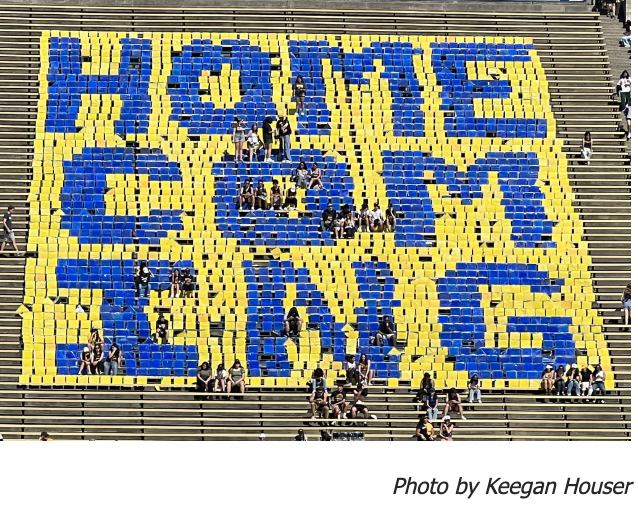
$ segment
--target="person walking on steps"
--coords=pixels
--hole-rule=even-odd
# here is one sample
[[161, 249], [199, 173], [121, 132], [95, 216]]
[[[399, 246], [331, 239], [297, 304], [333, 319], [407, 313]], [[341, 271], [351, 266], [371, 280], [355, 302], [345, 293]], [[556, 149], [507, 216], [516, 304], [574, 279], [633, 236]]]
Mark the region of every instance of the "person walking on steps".
[[624, 70], [621, 74], [619, 81], [617, 83], [617, 89], [619, 93], [620, 101], [620, 106], [619, 110], [622, 112], [625, 110], [626, 106], [630, 99], [631, 89], [631, 79], [627, 70]]
[[625, 331], [629, 331], [629, 327], [631, 318], [631, 283], [629, 283], [623, 291], [621, 299], [621, 302], [623, 306], [624, 315]]
[[585, 160], [587, 165], [590, 165], [590, 160], [593, 154], [593, 142], [590, 131], [585, 132], [582, 142], [581, 149], [582, 156]]
[[12, 219], [12, 215], [15, 210], [15, 206], [9, 206], [7, 211], [4, 215], [3, 219], [4, 239], [0, 248], [0, 252], [4, 252], [5, 244], [11, 243], [14, 247], [16, 256], [22, 256], [23, 254], [19, 249], [16, 242], [15, 238], [15, 234], [13, 228]]

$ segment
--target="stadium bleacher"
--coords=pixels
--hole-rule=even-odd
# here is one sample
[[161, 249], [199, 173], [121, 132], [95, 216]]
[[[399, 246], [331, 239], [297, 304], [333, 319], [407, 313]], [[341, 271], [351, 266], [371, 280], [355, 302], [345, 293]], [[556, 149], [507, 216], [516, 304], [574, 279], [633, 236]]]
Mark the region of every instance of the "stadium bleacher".
[[[375, 370], [370, 403], [378, 419], [369, 423], [365, 438], [409, 439], [414, 429], [413, 392], [424, 372], [431, 372], [438, 386], [464, 388], [471, 372], [483, 378], [483, 402], [458, 425], [460, 439], [628, 439], [630, 426], [628, 337], [611, 316], [616, 285], [623, 282], [626, 231], [616, 228], [627, 203], [621, 165], [629, 163], [618, 144], [613, 105], [603, 102], [609, 90], [605, 46], [595, 14], [461, 13], [297, 12], [289, 19], [271, 10], [256, 18], [249, 12], [187, 9], [172, 18], [174, 9], [85, 9], [7, 8], [17, 29], [0, 35], [2, 60], [13, 80], [1, 83], [7, 124], [35, 137], [26, 148], [3, 148], [7, 171], [3, 178], [2, 202], [18, 203], [17, 230], [28, 228], [27, 258], [0, 267], [10, 286], [0, 288], [7, 298], [20, 285], [20, 302], [1, 299], [0, 397], [7, 410], [0, 419], [4, 438], [29, 438], [43, 428], [60, 438], [174, 439], [251, 438], [264, 429], [276, 439], [285, 438], [309, 414], [302, 388], [317, 365], [327, 371], [329, 386], [338, 382], [345, 354], [369, 353]], [[230, 121], [237, 114], [260, 126], [264, 115], [286, 112], [293, 127], [293, 163], [231, 163]], [[236, 209], [240, 183], [246, 178], [287, 181], [299, 160], [321, 164], [326, 190], [300, 190], [297, 211], [250, 211]], [[546, 363], [574, 363], [604, 366], [609, 394], [605, 405], [546, 402], [538, 393], [540, 372]], [[376, 201], [393, 204], [399, 215], [395, 234], [358, 234], [350, 241], [334, 239], [319, 230], [319, 216], [328, 202], [357, 208]], [[249, 388], [242, 404], [224, 396], [204, 403], [188, 391], [196, 366], [204, 360], [228, 364], [236, 357], [246, 366]], [[116, 337], [126, 361], [116, 377], [77, 376], [78, 357], [93, 323], [109, 344]], [[188, 267], [197, 275], [194, 298], [168, 298], [170, 270]], [[398, 348], [371, 346], [370, 338], [384, 314], [389, 314], [398, 327]], [[591, 168], [576, 167], [582, 128], [595, 130], [598, 151]], [[149, 298], [135, 296], [132, 269], [144, 259], [155, 273]], [[282, 337], [283, 315], [296, 304], [306, 323], [298, 341]], [[300, 73], [308, 84], [307, 113], [296, 118], [290, 83]], [[169, 344], [157, 344], [150, 340], [159, 312], [170, 318]], [[27, 162], [29, 191], [15, 172]], [[353, 27], [343, 35], [342, 21]]]
[[[557, 139], [543, 71], [530, 38], [369, 36], [290, 34], [198, 34], [154, 33], [141, 37], [126, 34], [52, 31], [41, 36], [41, 109], [38, 114], [34, 182], [29, 250], [39, 254], [27, 262], [26, 302], [34, 311], [23, 313], [25, 344], [21, 382], [32, 384], [145, 384], [149, 377], [162, 377], [165, 384], [190, 384], [200, 362], [229, 363], [237, 357], [247, 365], [249, 386], [301, 386], [317, 366], [328, 370], [329, 385], [335, 382], [347, 353], [369, 353], [378, 381], [416, 386], [425, 370], [445, 385], [463, 387], [475, 371], [488, 386], [536, 387], [545, 363], [605, 364], [610, 388], [614, 383], [587, 270], [589, 255], [577, 247], [583, 227], [571, 204], [561, 140]], [[296, 135], [292, 163], [317, 161], [324, 169], [324, 190], [306, 190], [299, 211], [242, 211], [237, 206], [238, 188], [245, 177], [288, 180], [292, 166], [278, 163], [235, 164], [223, 159], [230, 146], [231, 121], [237, 114], [253, 125], [281, 111], [290, 116]], [[320, 214], [329, 201], [337, 208], [375, 202], [392, 203], [400, 216], [395, 234], [358, 234], [353, 241], [337, 240], [319, 229]], [[91, 324], [98, 325], [108, 346], [115, 338], [123, 348], [125, 365], [121, 376], [78, 376], [78, 358]], [[168, 299], [170, 271], [193, 267], [198, 283], [194, 299]], [[397, 323], [398, 348], [370, 346], [370, 338], [385, 313]], [[134, 259], [147, 259], [154, 276], [149, 299], [135, 296]], [[282, 336], [284, 313], [294, 304], [307, 322], [298, 343]], [[307, 114], [296, 116], [290, 89], [298, 74], [308, 83]], [[159, 310], [171, 315], [170, 344], [154, 344], [150, 335]], [[347, 156], [354, 146], [347, 136], [352, 123], [363, 154], [357, 161]], [[274, 261], [257, 260], [266, 251], [276, 252]]]

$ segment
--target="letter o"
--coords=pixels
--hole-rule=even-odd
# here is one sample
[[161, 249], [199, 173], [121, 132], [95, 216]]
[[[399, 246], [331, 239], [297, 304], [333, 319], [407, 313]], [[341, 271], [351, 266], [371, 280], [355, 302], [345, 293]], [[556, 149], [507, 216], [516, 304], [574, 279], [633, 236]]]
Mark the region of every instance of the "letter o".
[[[418, 493], [422, 495], [425, 494], [427, 494], [429, 490], [429, 482], [425, 481], [424, 481], [420, 483], [418, 487]], [[423, 492], [421, 488], [424, 484], [425, 485], [425, 489]]]
[[591, 483], [587, 481], [583, 481], [579, 486], [579, 494], [584, 495], [588, 494], [591, 488]]
[[[437, 494], [442, 495], [446, 494], [448, 490], [449, 486], [448, 482], [446, 481], [442, 481], [444, 482], [440, 482], [437, 487]], [[444, 486], [443, 490], [440, 489]]]

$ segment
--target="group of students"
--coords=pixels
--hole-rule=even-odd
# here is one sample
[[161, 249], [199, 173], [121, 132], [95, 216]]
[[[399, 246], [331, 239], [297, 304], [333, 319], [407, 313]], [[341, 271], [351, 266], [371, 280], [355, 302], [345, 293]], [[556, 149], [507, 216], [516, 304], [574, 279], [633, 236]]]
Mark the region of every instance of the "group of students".
[[[235, 163], [243, 161], [244, 142], [248, 149], [248, 162], [252, 163], [253, 157], [258, 158], [259, 151], [264, 148], [264, 162], [275, 162], [272, 158], [272, 149], [273, 141], [278, 139], [280, 143], [279, 156], [279, 161], [286, 162], [291, 162], [291, 140], [292, 128], [290, 122], [283, 112], [279, 112], [277, 123], [273, 127], [273, 118], [269, 116], [265, 118], [262, 124], [262, 134], [260, 138], [258, 124], [253, 124], [246, 134], [247, 123], [240, 117], [235, 117], [232, 123], [232, 137], [235, 148]], [[293, 95], [296, 101], [296, 115], [305, 114], [305, 99], [307, 88], [302, 76], [298, 76], [293, 85]]]
[[261, 210], [276, 209], [294, 209], [298, 208], [297, 189], [312, 189], [317, 187], [321, 190], [324, 189], [322, 181], [322, 171], [317, 162], [313, 162], [311, 170], [309, 171], [305, 162], [301, 161], [298, 167], [294, 170], [290, 176], [291, 185], [287, 189], [282, 187], [277, 179], [273, 180], [269, 195], [263, 179], [259, 179], [255, 189], [252, 178], [247, 178], [240, 189], [239, 205], [239, 209]]
[[275, 210], [286, 209], [296, 209], [298, 205], [297, 194], [297, 185], [290, 186], [285, 192], [285, 200], [283, 194], [283, 190], [278, 180], [274, 179], [270, 190], [270, 199], [264, 183], [263, 179], [259, 179], [256, 188], [254, 187], [252, 177], [245, 180], [240, 192], [239, 205], [239, 209], [262, 210], [267, 210], [271, 208]]
[[[370, 410], [366, 404], [366, 399], [368, 395], [368, 390], [362, 382], [357, 383], [350, 400], [346, 391], [346, 385], [340, 383], [335, 390], [328, 394], [327, 382], [322, 369], [318, 368], [313, 372], [313, 378], [309, 384], [311, 387], [311, 393], [309, 400], [311, 415], [311, 419], [323, 418], [323, 425], [329, 424], [333, 426], [345, 419], [356, 420], [359, 414], [363, 415], [364, 420], [370, 418], [376, 418], [376, 416], [370, 413]], [[363, 421], [364, 425], [368, 423]], [[345, 422], [349, 424], [353, 422]]]
[[[195, 284], [195, 278], [189, 267], [182, 270], [175, 268], [172, 273], [170, 279], [170, 288], [169, 293], [171, 298], [180, 297], [192, 297]], [[150, 279], [156, 276], [149, 267], [147, 261], [141, 261], [138, 266], [136, 263], [134, 274], [134, 282], [136, 293], [138, 297], [149, 297], [150, 293]]]
[[[419, 414], [419, 419], [415, 431], [415, 436], [418, 441], [436, 441], [435, 429], [426, 411]], [[454, 424], [453, 424], [449, 415], [445, 415], [439, 427], [439, 441], [453, 441], [453, 436]]]
[[120, 365], [122, 356], [121, 349], [114, 340], [107, 353], [104, 350], [104, 342], [96, 326], [92, 326], [91, 331], [87, 345], [84, 346], [79, 358], [79, 375], [85, 374], [88, 375], [117, 375], [118, 369]]
[[205, 361], [199, 367], [196, 375], [197, 389], [201, 392], [215, 393], [216, 392], [237, 393], [245, 393], [245, 370], [241, 364], [241, 360], [237, 359], [233, 362], [233, 366], [226, 371], [224, 365], [220, 363], [215, 371], [212, 370], [209, 362]]
[[262, 124], [262, 137], [259, 136], [258, 124], [253, 124], [246, 134], [247, 125], [243, 118], [239, 117], [235, 117], [232, 124], [232, 130], [233, 142], [235, 146], [235, 163], [239, 163], [244, 160], [244, 143], [246, 143], [248, 150], [248, 163], [252, 163], [253, 159], [257, 160], [261, 149], [264, 148], [264, 162], [273, 163], [272, 152], [273, 141], [277, 138], [280, 142], [279, 157], [279, 162], [292, 162], [291, 153], [291, 141], [292, 127], [287, 117], [281, 112], [274, 126], [272, 117], [266, 117]]
[[[602, 398], [606, 393], [605, 384], [605, 373], [600, 364], [596, 365], [593, 371], [585, 365], [580, 370], [575, 362], [567, 372], [562, 364], [556, 370], [551, 364], [547, 364], [543, 372], [541, 383], [545, 394], [550, 396], [554, 388], [556, 396], [595, 396], [599, 394]], [[599, 399], [595, 402], [604, 403], [604, 399]]]
[[195, 282], [195, 278], [189, 267], [182, 270], [175, 268], [171, 274], [170, 285], [170, 298], [183, 297], [189, 298], [193, 297], [193, 293]]
[[367, 203], [363, 203], [361, 210], [357, 211], [350, 208], [348, 204], [344, 205], [338, 213], [330, 202], [327, 207], [322, 213], [321, 230], [331, 232], [333, 237], [337, 239], [353, 239], [356, 232], [393, 232], [396, 228], [397, 215], [391, 203], [383, 214], [378, 202], [375, 202], [372, 210], [369, 209]]

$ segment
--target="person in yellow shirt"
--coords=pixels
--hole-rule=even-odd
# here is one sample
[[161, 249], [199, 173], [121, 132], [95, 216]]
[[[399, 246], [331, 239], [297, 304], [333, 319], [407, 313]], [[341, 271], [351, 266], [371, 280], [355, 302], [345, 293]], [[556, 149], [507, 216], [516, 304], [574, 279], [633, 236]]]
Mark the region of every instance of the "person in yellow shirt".
[[53, 440], [46, 431], [42, 431], [40, 436], [39, 441], [53, 441]]
[[420, 414], [418, 423], [417, 423], [415, 435], [416, 435], [418, 441], [434, 441], [434, 430], [433, 426], [429, 421], [427, 413]]

